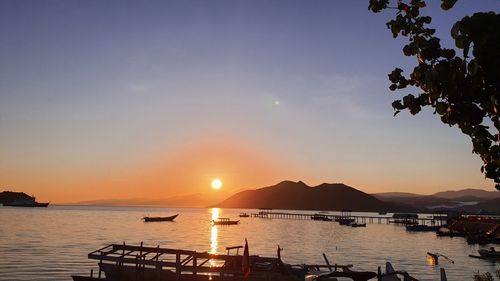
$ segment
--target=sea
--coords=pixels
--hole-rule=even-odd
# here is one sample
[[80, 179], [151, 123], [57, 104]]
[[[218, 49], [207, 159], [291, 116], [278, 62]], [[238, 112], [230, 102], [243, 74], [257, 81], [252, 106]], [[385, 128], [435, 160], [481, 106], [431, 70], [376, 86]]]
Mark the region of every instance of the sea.
[[[247, 238], [250, 254], [275, 257], [278, 245], [282, 248], [281, 257], [284, 262], [291, 264], [324, 264], [323, 252], [332, 264], [354, 264], [353, 270], [377, 271], [378, 266], [384, 268], [387, 261], [391, 262], [396, 270], [404, 270], [419, 280], [439, 280], [440, 268], [445, 268], [448, 280], [472, 280], [475, 272], [490, 272], [500, 269], [500, 264], [468, 257], [469, 254], [477, 254], [478, 249], [495, 245], [468, 245], [464, 238], [438, 238], [433, 232], [415, 233], [407, 232], [404, 226], [382, 223], [368, 223], [366, 227], [355, 228], [323, 221], [252, 218], [238, 218], [240, 212], [255, 213], [259, 210], [220, 209], [216, 208], [156, 208], [122, 207], [58, 206], [45, 208], [0, 207], [0, 280], [18, 281], [49, 280], [71, 280], [71, 275], [89, 275], [92, 268], [97, 273], [97, 261], [87, 259], [88, 253], [113, 243], [151, 246], [221, 253], [226, 253], [226, 247], [244, 245]], [[212, 226], [211, 220], [218, 217], [227, 217], [241, 220], [237, 226]], [[145, 216], [167, 216], [179, 214], [174, 222], [164, 222], [146, 223], [141, 219]], [[441, 258], [438, 265], [431, 264], [426, 257], [426, 252], [441, 253], [451, 260]], [[304, 211], [286, 211], [298, 213], [316, 213]], [[379, 214], [366, 214], [374, 216]]]

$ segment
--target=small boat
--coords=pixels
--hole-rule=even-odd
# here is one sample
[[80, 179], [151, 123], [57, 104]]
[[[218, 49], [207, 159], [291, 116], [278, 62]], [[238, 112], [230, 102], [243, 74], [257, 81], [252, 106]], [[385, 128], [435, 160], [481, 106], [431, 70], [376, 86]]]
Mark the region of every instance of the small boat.
[[406, 229], [407, 231], [418, 232], [426, 232], [430, 231], [434, 232], [439, 230], [442, 227], [438, 226], [434, 226], [415, 224], [413, 225], [409, 224], [411, 225], [406, 225]]
[[366, 223], [353, 223], [352, 222], [351, 227], [366, 227]]
[[418, 214], [408, 213], [396, 213], [392, 215], [392, 220], [389, 221], [389, 223], [398, 224], [410, 225], [414, 224], [418, 224]]
[[177, 213], [176, 215], [165, 217], [144, 217], [144, 222], [156, 222], [169, 221], [173, 221], [178, 215]]
[[248, 217], [251, 216], [247, 213], [241, 213], [240, 212], [239, 217]]
[[436, 235], [439, 237], [465, 237], [466, 235], [465, 233], [459, 232], [455, 230], [452, 230], [446, 227], [442, 227], [437, 230]]
[[500, 259], [500, 251], [496, 251], [494, 247], [490, 247], [489, 249], [482, 249], [478, 250], [478, 254], [479, 253], [481, 257], [491, 258]]
[[467, 236], [466, 240], [468, 244], [500, 244], [500, 237], [492, 237], [487, 235], [479, 234], [474, 234], [476, 235], [471, 235]]
[[383, 211], [384, 212], [378, 212], [379, 215], [387, 215], [387, 212]]
[[[413, 277], [405, 271], [397, 271], [395, 270], [390, 262], [386, 262], [386, 272], [384, 273], [381, 272], [381, 268], [379, 266], [377, 276], [377, 280], [384, 281], [399, 281], [403, 280], [414, 281], [419, 281]], [[441, 281], [446, 281], [446, 273], [445, 275], [444, 270], [445, 269], [441, 270]]]
[[[377, 276], [377, 273], [369, 271], [354, 271], [347, 269], [345, 269], [341, 271], [333, 271], [327, 272], [317, 276], [313, 279], [312, 278], [313, 281], [330, 280], [339, 280], [335, 277], [341, 277], [348, 278], [355, 281], [366, 281], [371, 279]], [[340, 280], [344, 280], [346, 279], [342, 279]]]
[[335, 220], [340, 224], [338, 225], [349, 225], [353, 223], [354, 221], [355, 223], [355, 219], [349, 218], [339, 218]]
[[311, 217], [312, 220], [325, 221], [331, 221], [333, 220], [329, 217], [325, 215], [320, 214], [316, 214], [312, 216]]
[[239, 223], [239, 220], [234, 221], [229, 219], [230, 218], [218, 218], [214, 220], [212, 220], [212, 224], [215, 225], [235, 225]]

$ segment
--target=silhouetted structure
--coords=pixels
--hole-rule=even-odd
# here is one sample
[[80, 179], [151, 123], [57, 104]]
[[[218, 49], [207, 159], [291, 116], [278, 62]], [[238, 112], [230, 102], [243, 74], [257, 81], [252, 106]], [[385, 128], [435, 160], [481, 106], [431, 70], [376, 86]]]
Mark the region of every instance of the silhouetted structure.
[[177, 213], [176, 215], [165, 217], [145, 217], [143, 218], [145, 222], [156, 222], [173, 221], [178, 215]]

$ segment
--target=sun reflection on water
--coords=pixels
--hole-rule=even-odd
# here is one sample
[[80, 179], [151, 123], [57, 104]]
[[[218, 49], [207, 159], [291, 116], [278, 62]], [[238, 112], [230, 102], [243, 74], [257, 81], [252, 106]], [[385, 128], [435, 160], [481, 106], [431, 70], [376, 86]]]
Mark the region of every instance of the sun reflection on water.
[[[217, 239], [218, 237], [218, 233], [217, 226], [213, 225], [211, 227], [211, 236], [210, 253], [214, 254], [217, 253], [217, 249], [218, 243]], [[211, 209], [212, 215], [212, 220], [219, 218], [219, 213], [220, 209], [218, 208], [213, 208]]]

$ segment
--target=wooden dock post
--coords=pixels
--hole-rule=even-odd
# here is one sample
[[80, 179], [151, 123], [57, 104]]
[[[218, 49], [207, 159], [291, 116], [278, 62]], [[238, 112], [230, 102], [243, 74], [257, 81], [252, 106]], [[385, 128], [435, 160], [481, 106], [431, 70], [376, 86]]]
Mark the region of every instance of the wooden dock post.
[[180, 253], [176, 253], [176, 280], [179, 281], [180, 281], [181, 273], [181, 265], [182, 267], [181, 263], [180, 258]]
[[326, 256], [324, 252], [323, 254], [322, 254], [327, 266], [330, 271], [332, 271], [332, 268], [327, 257]]

